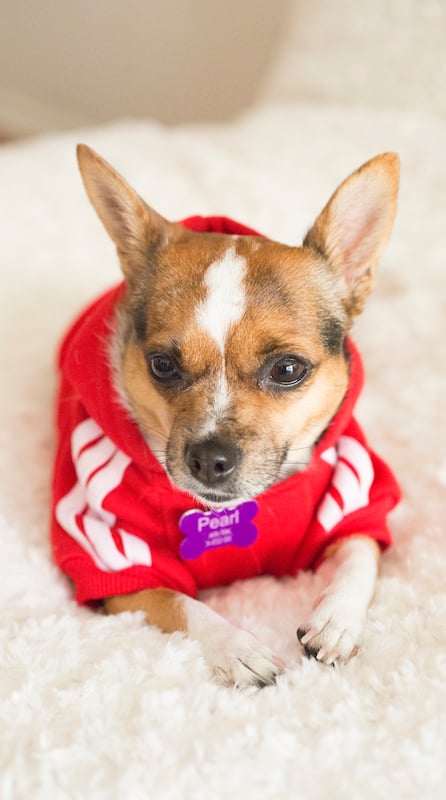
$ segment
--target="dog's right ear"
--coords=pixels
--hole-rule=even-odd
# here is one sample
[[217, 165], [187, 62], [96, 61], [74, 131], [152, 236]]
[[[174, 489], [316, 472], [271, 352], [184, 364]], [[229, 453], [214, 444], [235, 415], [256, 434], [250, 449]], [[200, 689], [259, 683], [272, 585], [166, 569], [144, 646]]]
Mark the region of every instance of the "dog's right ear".
[[147, 254], [165, 244], [178, 226], [170, 223], [148, 206], [115, 170], [93, 150], [84, 144], [78, 144], [77, 151], [79, 168], [86, 191], [91, 202], [109, 235], [116, 245], [125, 277], [132, 279], [143, 261], [147, 262]]

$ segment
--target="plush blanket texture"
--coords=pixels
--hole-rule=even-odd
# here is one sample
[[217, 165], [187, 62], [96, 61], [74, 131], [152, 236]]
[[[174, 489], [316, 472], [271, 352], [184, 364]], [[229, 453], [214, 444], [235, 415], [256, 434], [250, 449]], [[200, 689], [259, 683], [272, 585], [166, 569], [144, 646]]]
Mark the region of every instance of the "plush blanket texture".
[[[1, 610], [0, 655], [0, 795], [2, 799], [197, 800], [245, 797], [278, 800], [291, 798], [374, 799], [446, 798], [446, 537], [445, 526], [446, 436], [445, 430], [446, 254], [446, 122], [420, 113], [367, 111], [308, 106], [262, 107], [229, 126], [165, 129], [153, 123], [125, 123], [6, 146], [0, 150], [1, 301], [0, 580]], [[402, 484], [406, 499], [392, 518], [395, 546], [386, 553], [361, 652], [348, 665], [330, 668], [303, 657], [294, 633], [325, 576], [308, 574], [280, 581], [265, 577], [206, 593], [206, 602], [268, 643], [287, 662], [288, 670], [275, 687], [244, 693], [213, 684], [196, 643], [146, 627], [138, 614], [109, 618], [75, 606], [70, 585], [52, 564], [47, 535], [50, 473], [53, 447], [54, 352], [60, 335], [78, 307], [120, 277], [113, 249], [87, 201], [75, 166], [74, 145], [84, 140], [110, 160], [161, 213], [174, 219], [194, 213], [230, 215], [277, 239], [296, 244], [339, 181], [368, 158], [382, 150], [398, 150], [402, 159], [401, 202], [392, 241], [384, 255], [375, 292], [355, 330], [369, 375], [358, 414], [374, 446], [392, 465]]]

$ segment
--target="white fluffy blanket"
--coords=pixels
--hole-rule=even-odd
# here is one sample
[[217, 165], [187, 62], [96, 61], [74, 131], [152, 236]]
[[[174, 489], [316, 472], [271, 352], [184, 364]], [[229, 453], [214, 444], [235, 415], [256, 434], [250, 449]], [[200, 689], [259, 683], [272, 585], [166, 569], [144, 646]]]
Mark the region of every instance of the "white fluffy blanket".
[[[445, 509], [446, 463], [445, 405], [446, 279], [446, 124], [433, 117], [331, 108], [268, 106], [227, 126], [166, 129], [156, 124], [125, 123], [5, 146], [0, 150], [1, 366], [0, 527], [1, 545], [0, 722], [1, 800], [118, 799], [194, 800], [245, 797], [269, 800], [345, 798], [444, 798], [446, 794], [446, 554]], [[404, 488], [405, 500], [392, 519], [396, 545], [386, 555], [360, 653], [348, 665], [330, 668], [302, 657], [294, 633], [323, 577], [309, 574], [281, 581], [266, 577], [208, 592], [206, 602], [271, 645], [289, 666], [275, 687], [241, 693], [212, 683], [197, 644], [144, 626], [139, 614], [108, 618], [74, 605], [70, 586], [52, 564], [47, 537], [50, 473], [53, 443], [52, 413], [54, 388], [53, 355], [60, 334], [80, 305], [119, 277], [114, 251], [88, 203], [75, 167], [74, 144], [84, 139], [112, 162], [158, 210], [174, 219], [193, 213], [226, 213], [274, 237], [296, 244], [339, 181], [366, 159], [383, 150], [398, 149], [402, 158], [401, 203], [392, 243], [385, 252], [376, 290], [356, 330], [369, 378], [359, 413], [374, 447], [392, 464]]]

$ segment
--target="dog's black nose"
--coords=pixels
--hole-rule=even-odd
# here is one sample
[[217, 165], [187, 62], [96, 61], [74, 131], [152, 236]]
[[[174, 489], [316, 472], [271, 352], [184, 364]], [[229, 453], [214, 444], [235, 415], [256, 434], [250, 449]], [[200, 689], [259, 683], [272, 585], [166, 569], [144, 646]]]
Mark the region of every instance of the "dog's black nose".
[[232, 473], [239, 462], [240, 458], [239, 451], [234, 445], [220, 440], [216, 438], [212, 438], [188, 445], [187, 445], [185, 454], [186, 462], [193, 477], [206, 486], [222, 485]]

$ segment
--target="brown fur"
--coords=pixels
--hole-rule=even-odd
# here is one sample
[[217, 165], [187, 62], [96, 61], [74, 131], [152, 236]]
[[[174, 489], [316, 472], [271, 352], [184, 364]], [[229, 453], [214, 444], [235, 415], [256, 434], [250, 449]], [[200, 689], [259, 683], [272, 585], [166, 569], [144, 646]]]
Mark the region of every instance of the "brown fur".
[[187, 619], [182, 606], [181, 599], [176, 592], [165, 589], [150, 589], [134, 593], [107, 598], [104, 603], [107, 613], [114, 614], [126, 611], [143, 611], [149, 623], [155, 625], [167, 633], [187, 631]]

